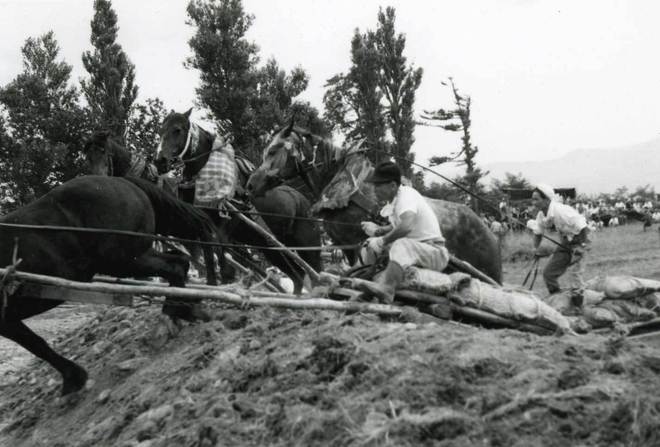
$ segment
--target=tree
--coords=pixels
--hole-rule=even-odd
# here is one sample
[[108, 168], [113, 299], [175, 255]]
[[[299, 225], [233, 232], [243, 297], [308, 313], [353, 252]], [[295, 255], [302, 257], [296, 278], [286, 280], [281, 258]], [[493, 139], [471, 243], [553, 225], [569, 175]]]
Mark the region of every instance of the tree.
[[496, 189], [500, 190], [507, 189], [532, 189], [533, 186], [532, 183], [523, 176], [522, 173], [514, 174], [506, 171], [504, 180], [493, 179], [492, 184], [492, 189]]
[[3, 142], [0, 146], [0, 180], [10, 192], [17, 206], [25, 204], [48, 191], [52, 187], [79, 174], [82, 163], [81, 146], [87, 125], [84, 111], [79, 105], [79, 94], [76, 88], [69, 85], [72, 67], [63, 61], [58, 61], [59, 47], [52, 31], [37, 38], [28, 38], [21, 50], [23, 57], [23, 72], [8, 84], [0, 88], [0, 103], [4, 107], [6, 115], [2, 123]]
[[[455, 85], [453, 79], [449, 78], [454, 100], [454, 108], [450, 110], [440, 109], [433, 111], [425, 111], [422, 117], [425, 126], [438, 127], [451, 132], [462, 132], [462, 146], [459, 152], [448, 157], [435, 156], [430, 159], [430, 165], [436, 165], [450, 161], [455, 161], [466, 166], [466, 173], [463, 177], [464, 184], [473, 194], [482, 188], [478, 182], [489, 173], [483, 171], [476, 164], [476, 156], [479, 151], [478, 147], [473, 145], [471, 139], [471, 96], [461, 95]], [[473, 198], [471, 202], [475, 211], [479, 211], [479, 202]], [[448, 85], [444, 81], [442, 85]]]
[[116, 41], [118, 32], [117, 17], [109, 0], [94, 0], [94, 16], [91, 22], [91, 43], [95, 50], [84, 52], [82, 56], [83, 65], [90, 76], [88, 80], [81, 81], [81, 86], [88, 105], [90, 114], [95, 128], [111, 131], [114, 136], [124, 139], [132, 107], [138, 92], [138, 87], [134, 84], [135, 76], [134, 66]]
[[[281, 69], [276, 60], [271, 59], [263, 66], [259, 66], [259, 47], [245, 37], [255, 18], [244, 11], [241, 0], [192, 0], [187, 6], [188, 24], [196, 28], [195, 33], [189, 42], [193, 55], [186, 60], [185, 67], [199, 70], [200, 84], [196, 91], [199, 102], [210, 110], [215, 120], [227, 120], [231, 122], [235, 147], [256, 163], [260, 163], [262, 142], [265, 135], [283, 124], [290, 115], [294, 106], [294, 98], [307, 88], [308, 76], [302, 68], [295, 68], [288, 73]], [[309, 109], [311, 105], [300, 105], [296, 107]], [[318, 117], [318, 113], [310, 112], [309, 116]], [[317, 127], [325, 127], [317, 122]]]
[[[397, 157], [406, 175], [412, 175], [411, 165], [400, 159], [414, 160], [413, 155], [410, 150], [414, 141], [414, 122], [413, 111], [416, 91], [421, 83], [423, 70], [407, 65], [407, 60], [403, 53], [406, 41], [404, 35], [395, 33], [395, 9], [389, 7], [384, 11], [380, 8], [376, 31], [368, 31], [363, 34], [357, 28], [351, 42], [351, 66], [348, 72], [335, 75], [327, 81], [324, 98], [325, 116], [335, 130], [341, 131], [350, 139], [365, 139], [369, 148], [377, 150], [369, 155], [376, 161], [383, 157], [378, 152], [387, 152]], [[388, 131], [391, 137], [391, 142], [387, 137]]]
[[618, 200], [626, 200], [629, 194], [629, 189], [625, 186], [620, 186], [615, 190], [614, 195], [617, 199]]
[[135, 105], [128, 123], [126, 142], [128, 146], [132, 151], [145, 156], [148, 161], [153, 161], [159, 141], [159, 136], [158, 131], [167, 113], [162, 101], [158, 98], [149, 98], [143, 103], [139, 103]]
[[630, 194], [635, 200], [650, 201], [654, 202], [656, 199], [656, 195], [654, 187], [649, 184], [644, 185], [636, 187], [634, 191]]

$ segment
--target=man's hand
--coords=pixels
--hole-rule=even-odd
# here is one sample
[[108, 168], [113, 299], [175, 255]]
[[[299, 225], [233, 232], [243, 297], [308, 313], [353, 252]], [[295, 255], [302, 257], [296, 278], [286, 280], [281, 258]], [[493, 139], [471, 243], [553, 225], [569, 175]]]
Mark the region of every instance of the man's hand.
[[383, 250], [384, 245], [384, 241], [383, 237], [371, 237], [367, 239], [366, 243], [368, 248], [376, 254], [379, 255]]
[[536, 248], [534, 252], [534, 256], [540, 258], [550, 256], [552, 253], [552, 249], [549, 247], [544, 245], [540, 245], [540, 246]]
[[365, 221], [361, 222], [361, 227], [364, 232], [369, 236], [371, 237], [376, 236], [376, 232], [380, 227], [380, 226], [372, 222], [368, 221]]

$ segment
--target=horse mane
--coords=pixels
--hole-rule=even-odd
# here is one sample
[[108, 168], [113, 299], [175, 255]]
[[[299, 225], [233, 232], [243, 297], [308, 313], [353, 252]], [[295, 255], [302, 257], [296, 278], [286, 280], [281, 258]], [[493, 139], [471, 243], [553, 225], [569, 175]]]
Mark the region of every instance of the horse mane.
[[126, 174], [130, 169], [133, 156], [132, 152], [119, 141], [112, 131], [103, 129], [94, 131], [88, 138], [83, 148], [83, 152], [87, 154], [92, 147], [103, 147], [111, 150], [111, 154], [115, 164], [115, 169], [118, 174], [122, 176]]

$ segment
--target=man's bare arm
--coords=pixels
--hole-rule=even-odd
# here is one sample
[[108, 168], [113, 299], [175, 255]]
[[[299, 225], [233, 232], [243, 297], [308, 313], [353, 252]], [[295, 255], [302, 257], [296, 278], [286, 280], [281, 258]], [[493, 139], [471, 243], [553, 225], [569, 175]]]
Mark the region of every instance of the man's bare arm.
[[412, 229], [414, 222], [415, 217], [415, 213], [411, 211], [405, 211], [401, 216], [401, 221], [399, 225], [391, 229], [388, 233], [383, 236], [383, 240], [385, 244], [389, 244], [400, 238], [404, 237], [408, 235]]

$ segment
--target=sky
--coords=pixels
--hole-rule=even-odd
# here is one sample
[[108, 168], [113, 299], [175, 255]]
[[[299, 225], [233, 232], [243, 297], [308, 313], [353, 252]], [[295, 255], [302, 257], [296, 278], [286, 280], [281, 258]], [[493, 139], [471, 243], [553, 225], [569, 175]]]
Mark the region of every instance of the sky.
[[[660, 2], [649, 0], [469, 0], [387, 0], [243, 0], [244, 9], [256, 17], [247, 37], [259, 45], [262, 62], [273, 56], [285, 70], [302, 66], [310, 76], [309, 87], [300, 97], [321, 109], [325, 80], [349, 68], [351, 38], [355, 29], [375, 29], [379, 7], [393, 6], [396, 10], [396, 29], [407, 37], [405, 53], [410, 63], [425, 70], [422, 83], [417, 93], [416, 111], [452, 107], [450, 90], [440, 83], [451, 75], [460, 91], [472, 97], [472, 141], [480, 148], [478, 163], [553, 159], [577, 148], [610, 148], [631, 145], [657, 138], [660, 133], [660, 30]], [[194, 30], [186, 24], [186, 0], [112, 0], [120, 28], [118, 40], [136, 68], [139, 99], [159, 96], [168, 108], [182, 111], [194, 105], [197, 72], [185, 69], [182, 62], [191, 54], [187, 42]], [[10, 81], [22, 70], [20, 48], [27, 37], [40, 35], [52, 29], [60, 45], [62, 58], [74, 67], [74, 80], [86, 76], [80, 54], [91, 47], [89, 40], [93, 0], [0, 0], [0, 86]], [[460, 146], [459, 135], [432, 128], [417, 127], [414, 149], [418, 161], [424, 163], [432, 156], [449, 154]]]

